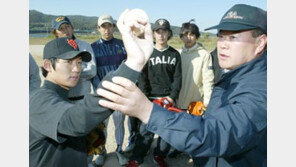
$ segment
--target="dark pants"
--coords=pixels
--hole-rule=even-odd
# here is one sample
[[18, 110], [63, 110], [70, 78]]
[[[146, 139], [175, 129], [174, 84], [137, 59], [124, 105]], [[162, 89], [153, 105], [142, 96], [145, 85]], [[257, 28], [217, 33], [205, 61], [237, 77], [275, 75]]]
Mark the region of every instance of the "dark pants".
[[154, 150], [154, 151], [153, 155], [155, 156], [159, 156], [165, 158], [167, 156], [171, 146], [160, 137], [158, 137], [157, 141], [157, 145], [155, 149]]
[[134, 117], [130, 117], [129, 115], [128, 120], [128, 124], [129, 134], [128, 141], [132, 143], [135, 141], [136, 136], [139, 132], [139, 128], [141, 121], [138, 121], [140, 120]]
[[[135, 160], [140, 164], [144, 162], [144, 159], [148, 152], [150, 148], [153, 141], [154, 135], [154, 133], [150, 132], [146, 129], [146, 124], [142, 123], [139, 119], [132, 117], [130, 117], [131, 129], [133, 129], [134, 127], [135, 136], [134, 138], [135, 146], [133, 150], [132, 149], [132, 154], [130, 158], [131, 160]], [[157, 144], [155, 149], [154, 150], [153, 155], [156, 156], [166, 157], [169, 151], [171, 146], [159, 137], [157, 140]], [[136, 127], [139, 130], [135, 130]], [[130, 142], [132, 137], [131, 138], [129, 138]]]
[[131, 160], [135, 160], [139, 163], [143, 163], [144, 159], [144, 158], [148, 152], [152, 143], [154, 137], [154, 133], [152, 133], [147, 130], [146, 129], [146, 124], [142, 123], [139, 119], [132, 117], [130, 117], [131, 123], [133, 123], [134, 127], [138, 127], [138, 133], [135, 133], [135, 146], [133, 150], [132, 149], [132, 154], [130, 158]]

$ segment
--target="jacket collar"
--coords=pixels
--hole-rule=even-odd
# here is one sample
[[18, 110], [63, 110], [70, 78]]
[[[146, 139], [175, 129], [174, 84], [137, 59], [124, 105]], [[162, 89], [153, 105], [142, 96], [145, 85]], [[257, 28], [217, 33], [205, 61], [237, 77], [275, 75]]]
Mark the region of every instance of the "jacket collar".
[[159, 52], [163, 52], [167, 50], [167, 48], [168, 50], [170, 46], [169, 45], [165, 48], [161, 50], [162, 49], [157, 49], [154, 44], [154, 49], [158, 50]]
[[44, 82], [43, 87], [54, 91], [55, 92], [60, 96], [65, 99], [68, 99], [68, 96], [69, 90], [63, 88], [56, 84], [51, 82], [52, 81], [44, 80]]
[[113, 36], [113, 38], [109, 40], [105, 40], [101, 38], [99, 39], [100, 43], [113, 43], [113, 42], [115, 38]]
[[257, 72], [266, 71], [267, 69], [267, 51], [265, 51], [261, 56], [253, 60], [238, 67], [232, 70], [231, 70], [226, 73], [222, 74], [221, 79], [215, 84], [219, 84], [218, 83], [228, 79], [231, 78], [235, 78], [239, 79], [241, 75], [242, 76], [246, 74], [259, 73]]
[[196, 41], [195, 45], [194, 45], [190, 48], [186, 48], [185, 45], [183, 46], [182, 51], [184, 53], [189, 53], [202, 48], [202, 44], [201, 44], [197, 42]]

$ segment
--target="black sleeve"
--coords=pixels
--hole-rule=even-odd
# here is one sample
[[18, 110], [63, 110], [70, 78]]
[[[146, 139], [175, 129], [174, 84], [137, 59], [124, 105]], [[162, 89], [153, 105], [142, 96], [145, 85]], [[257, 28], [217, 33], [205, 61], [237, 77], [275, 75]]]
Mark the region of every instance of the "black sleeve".
[[180, 90], [181, 90], [182, 79], [182, 75], [181, 60], [180, 54], [177, 51], [176, 56], [176, 65], [174, 74], [173, 79], [173, 83], [171, 85], [171, 92], [169, 96], [175, 101], [178, 98]]
[[[71, 107], [67, 109], [61, 118], [58, 125], [58, 133], [71, 136], [82, 136], [87, 134], [96, 126], [100, 123], [104, 121], [106, 118], [112, 114], [112, 111], [99, 105], [98, 102], [101, 98], [95, 93], [94, 95], [90, 94], [86, 95], [83, 100], [79, 103], [75, 104]], [[122, 63], [116, 71], [108, 73], [103, 80], [107, 80], [111, 81], [114, 76], [118, 76], [125, 77], [133, 82], [137, 82], [136, 81], [140, 73], [131, 69], [123, 63]], [[98, 88], [102, 86], [100, 81]]]
[[72, 136], [83, 136], [87, 134], [97, 125], [102, 122], [109, 116], [112, 114], [112, 111], [108, 109], [101, 107], [98, 103], [99, 97], [95, 95], [87, 94], [89, 95], [85, 95], [84, 100], [74, 105], [71, 108], [67, 109], [61, 118], [58, 125], [58, 133], [61, 134]]
[[148, 97], [151, 91], [151, 90], [148, 78], [148, 62], [147, 62], [142, 71], [139, 77], [139, 79], [138, 86], [141, 91]]

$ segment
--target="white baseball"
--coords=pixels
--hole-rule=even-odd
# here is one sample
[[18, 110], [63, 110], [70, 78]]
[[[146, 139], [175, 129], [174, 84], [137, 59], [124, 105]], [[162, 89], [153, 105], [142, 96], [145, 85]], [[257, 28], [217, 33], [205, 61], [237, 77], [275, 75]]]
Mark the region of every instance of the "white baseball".
[[[133, 23], [137, 22], [138, 19], [144, 20], [148, 22], [149, 22], [149, 20], [148, 16], [144, 10], [140, 9], [133, 9], [129, 11], [126, 15], [124, 19], [124, 23], [126, 24]], [[134, 27], [133, 25], [132, 30], [133, 34], [138, 37], [143, 35], [145, 30], [145, 26], [140, 24], [140, 27]]]

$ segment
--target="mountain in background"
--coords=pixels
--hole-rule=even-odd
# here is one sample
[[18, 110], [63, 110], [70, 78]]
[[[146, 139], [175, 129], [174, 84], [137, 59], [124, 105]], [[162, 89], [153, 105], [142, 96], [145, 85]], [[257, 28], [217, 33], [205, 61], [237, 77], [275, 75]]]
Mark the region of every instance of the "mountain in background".
[[[58, 16], [56, 15], [50, 15], [44, 14], [35, 10], [30, 10], [29, 13], [29, 30], [32, 31], [46, 31], [46, 30], [50, 31], [51, 29], [51, 25], [52, 19], [53, 19]], [[80, 31], [91, 32], [95, 30], [96, 30], [98, 17], [90, 17], [78, 15], [66, 15], [70, 20], [72, 24], [73, 24], [76, 31]]]
[[[50, 32], [51, 30], [51, 23], [53, 18], [57, 17], [57, 15], [52, 15], [44, 14], [36, 10], [29, 10], [29, 33], [44, 32]], [[96, 28], [97, 30], [97, 23], [98, 17], [94, 17], [78, 15], [66, 15], [74, 26], [74, 30], [75, 32], [86, 33], [93, 33], [91, 32], [97, 33]], [[180, 31], [180, 27], [175, 26], [171, 26], [171, 28], [173, 32], [173, 34], [178, 36]], [[209, 33], [210, 36], [214, 36], [214, 34]], [[205, 34], [201, 31], [201, 35]], [[118, 32], [118, 29], [115, 29], [116, 32]], [[152, 28], [154, 24], [152, 22]]]

